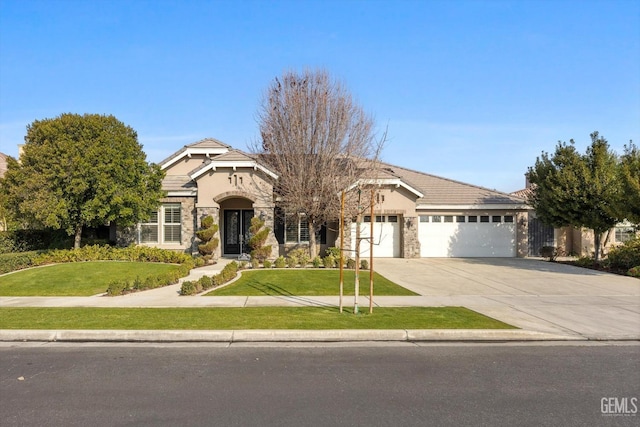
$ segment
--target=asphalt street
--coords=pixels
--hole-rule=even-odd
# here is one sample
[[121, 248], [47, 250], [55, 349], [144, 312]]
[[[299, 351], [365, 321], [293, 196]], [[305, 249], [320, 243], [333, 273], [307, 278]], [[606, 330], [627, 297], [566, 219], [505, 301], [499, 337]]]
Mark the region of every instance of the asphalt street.
[[637, 342], [612, 344], [590, 343], [522, 345], [514, 344], [422, 344], [340, 344], [313, 346], [299, 344], [286, 346], [199, 344], [136, 344], [0, 343], [0, 418], [2, 426], [246, 426], [345, 426], [364, 425], [387, 426], [610, 426], [638, 425], [637, 400], [640, 395], [640, 369], [639, 346]]

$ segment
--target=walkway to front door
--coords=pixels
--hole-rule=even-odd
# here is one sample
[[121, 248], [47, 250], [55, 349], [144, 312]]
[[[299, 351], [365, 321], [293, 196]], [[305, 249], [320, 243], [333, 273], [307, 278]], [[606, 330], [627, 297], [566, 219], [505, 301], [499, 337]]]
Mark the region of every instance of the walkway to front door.
[[223, 239], [223, 253], [226, 255], [238, 255], [248, 251], [247, 245], [249, 238], [249, 230], [251, 219], [254, 215], [254, 210], [234, 209], [236, 210], [224, 210]]

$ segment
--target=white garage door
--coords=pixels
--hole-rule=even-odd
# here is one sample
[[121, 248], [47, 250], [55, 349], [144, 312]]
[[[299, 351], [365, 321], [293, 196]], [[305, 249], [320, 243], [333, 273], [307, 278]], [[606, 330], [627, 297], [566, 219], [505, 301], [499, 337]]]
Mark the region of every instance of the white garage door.
[[[373, 244], [374, 242], [373, 257], [400, 257], [400, 235], [399, 218], [396, 214], [387, 216], [376, 216], [376, 221], [374, 225]], [[367, 239], [361, 240], [360, 249], [360, 257], [370, 257], [370, 246], [369, 239], [371, 227], [368, 215], [360, 225], [360, 236]], [[351, 231], [351, 239], [353, 247], [355, 248], [356, 232], [356, 224], [352, 224]]]
[[516, 257], [516, 229], [513, 215], [478, 216], [468, 215], [463, 216], [437, 215], [420, 215], [419, 236], [422, 257]]

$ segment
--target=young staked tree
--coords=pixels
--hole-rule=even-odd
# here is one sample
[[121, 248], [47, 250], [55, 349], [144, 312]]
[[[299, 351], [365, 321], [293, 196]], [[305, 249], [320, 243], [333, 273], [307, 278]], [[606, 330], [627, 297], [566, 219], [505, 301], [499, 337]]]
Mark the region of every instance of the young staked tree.
[[615, 154], [610, 151], [607, 141], [595, 132], [591, 134], [591, 143], [585, 155], [581, 155], [575, 148], [574, 141], [570, 139], [570, 144], [559, 142], [552, 156], [545, 152], [537, 159], [535, 165], [528, 170], [529, 180], [534, 186], [529, 202], [543, 223], [557, 227], [569, 226], [584, 227], [593, 230], [595, 243], [595, 261], [599, 261], [602, 235], [611, 228], [621, 219], [612, 208], [619, 196], [618, 163]]
[[[295, 222], [296, 216], [308, 222], [309, 230], [310, 255], [313, 259], [317, 254], [316, 235], [323, 223], [338, 219], [340, 208], [340, 192], [362, 179], [372, 161], [377, 159], [385, 138], [376, 139], [373, 119], [354, 100], [343, 84], [333, 78], [324, 70], [307, 70], [301, 73], [287, 72], [281, 77], [274, 79], [263, 97], [258, 114], [261, 140], [254, 144], [251, 151], [260, 156], [260, 161], [277, 172], [279, 178], [274, 187], [281, 207]], [[353, 191], [349, 193], [348, 206], [352, 206], [356, 196]]]
[[22, 153], [18, 162], [9, 162], [5, 177], [0, 181], [0, 188], [8, 205], [14, 212], [15, 217], [21, 218], [34, 227], [41, 226], [64, 230], [74, 237], [74, 248], [80, 247], [82, 231], [85, 226], [100, 226], [115, 220], [119, 225], [128, 226], [148, 218], [164, 194], [161, 190], [161, 181], [164, 174], [157, 165], [147, 163], [142, 147], [138, 142], [136, 132], [112, 116], [93, 114], [63, 114], [53, 119], [36, 120], [28, 126]]

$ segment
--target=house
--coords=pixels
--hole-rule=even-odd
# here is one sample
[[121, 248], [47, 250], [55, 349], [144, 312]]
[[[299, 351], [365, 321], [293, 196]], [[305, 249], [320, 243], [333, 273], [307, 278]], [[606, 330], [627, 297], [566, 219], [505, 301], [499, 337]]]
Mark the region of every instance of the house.
[[8, 156], [5, 154], [0, 152], [0, 178], [2, 178], [3, 177], [7, 170]]
[[[208, 138], [183, 147], [159, 164], [167, 174], [162, 184], [167, 196], [148, 222], [117, 232], [120, 244], [136, 243], [196, 253], [198, 241], [194, 234], [204, 216], [211, 215], [220, 226], [218, 256], [235, 256], [247, 251], [249, 220], [257, 215], [265, 220], [265, 225], [272, 230], [266, 243], [274, 246], [273, 256], [285, 255], [293, 248], [308, 247], [309, 231], [303, 216], [286, 216], [280, 210], [273, 192], [272, 179], [277, 178], [277, 171], [268, 169], [252, 156], [212, 138]], [[388, 164], [383, 164], [375, 180], [378, 187], [374, 216], [374, 256], [410, 258], [429, 257], [524, 257], [528, 250], [528, 207], [523, 198]], [[339, 246], [338, 224], [326, 224], [318, 237], [320, 253], [328, 247]], [[356, 224], [348, 222], [345, 228], [345, 248], [354, 249]], [[361, 235], [368, 237], [371, 218], [365, 215]], [[369, 245], [362, 245], [361, 253], [368, 256]]]

